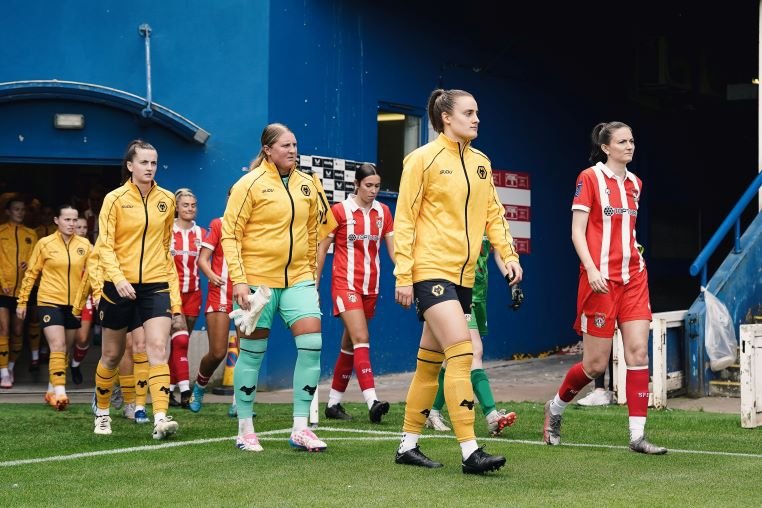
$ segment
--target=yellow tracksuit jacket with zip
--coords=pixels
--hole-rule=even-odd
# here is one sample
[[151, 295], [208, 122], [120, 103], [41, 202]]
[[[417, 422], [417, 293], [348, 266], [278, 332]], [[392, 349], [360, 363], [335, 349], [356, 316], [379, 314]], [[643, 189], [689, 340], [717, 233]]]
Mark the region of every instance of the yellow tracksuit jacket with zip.
[[5, 288], [10, 289], [10, 297], [18, 297], [24, 275], [24, 271], [21, 266], [28, 263], [35, 245], [38, 241], [38, 237], [34, 230], [25, 226], [8, 223], [0, 225], [0, 289]]
[[223, 216], [221, 242], [228, 267], [229, 276], [234, 284], [265, 285], [272, 288], [286, 288], [307, 280], [314, 280], [317, 260], [317, 243], [337, 226], [317, 174], [313, 176], [293, 168], [285, 183], [274, 164], [266, 161], [241, 178], [233, 187]]
[[99, 229], [102, 242], [99, 249], [101, 266], [104, 271], [104, 281], [110, 281], [116, 285], [125, 280], [131, 283], [147, 283], [170, 282], [172, 272], [176, 276], [174, 262], [170, 254], [170, 250], [175, 209], [175, 202], [173, 194], [153, 183], [146, 196], [142, 196], [138, 187], [130, 180], [106, 195], [99, 217]]
[[508, 224], [504, 217], [504, 210], [494, 185], [490, 160], [468, 143], [461, 144], [440, 133], [437, 139], [411, 152], [404, 160], [394, 224], [395, 272], [397, 286], [408, 286], [420, 281], [432, 279], [445, 279], [461, 286], [473, 287], [475, 268], [484, 234], [505, 262], [518, 261], [518, 255], [514, 248]]
[[47, 304], [60, 305], [74, 305], [79, 287], [82, 281], [84, 268], [92, 247], [88, 240], [76, 235], [72, 235], [67, 243], [60, 232], [56, 232], [39, 240], [32, 253], [22, 284], [18, 299], [18, 307], [25, 308], [37, 277], [41, 274], [37, 300], [39, 307]]

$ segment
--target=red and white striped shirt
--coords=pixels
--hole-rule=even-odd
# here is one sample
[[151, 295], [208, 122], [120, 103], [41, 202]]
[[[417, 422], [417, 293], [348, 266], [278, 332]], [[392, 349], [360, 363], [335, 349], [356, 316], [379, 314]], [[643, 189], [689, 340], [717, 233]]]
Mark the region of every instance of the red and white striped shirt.
[[589, 212], [586, 234], [587, 245], [593, 260], [605, 279], [627, 284], [633, 274], [640, 272], [645, 268], [645, 262], [637, 247], [635, 228], [642, 186], [641, 180], [628, 170], [621, 180], [604, 164], [600, 162], [594, 166], [582, 171], [578, 177], [572, 209]]
[[180, 290], [183, 293], [200, 291], [198, 267], [197, 262], [202, 240], [206, 232], [204, 229], [194, 223], [192, 227], [188, 229], [181, 229], [175, 221], [173, 228], [173, 242], [171, 253], [174, 258], [179, 280]]
[[380, 274], [380, 242], [386, 236], [393, 235], [393, 217], [387, 205], [375, 201], [367, 212], [356, 203], [352, 195], [345, 200], [332, 206], [332, 212], [338, 224], [337, 228], [330, 234], [335, 240], [332, 282], [334, 289], [351, 290], [366, 295], [378, 295]]
[[227, 306], [232, 300], [232, 283], [229, 276], [228, 268], [221, 245], [221, 233], [222, 225], [221, 218], [214, 218], [209, 225], [209, 230], [203, 240], [201, 245], [212, 251], [211, 264], [211, 268], [213, 272], [221, 277], [225, 281], [222, 286], [215, 286], [209, 283], [209, 293], [215, 292], [219, 292], [219, 306]]

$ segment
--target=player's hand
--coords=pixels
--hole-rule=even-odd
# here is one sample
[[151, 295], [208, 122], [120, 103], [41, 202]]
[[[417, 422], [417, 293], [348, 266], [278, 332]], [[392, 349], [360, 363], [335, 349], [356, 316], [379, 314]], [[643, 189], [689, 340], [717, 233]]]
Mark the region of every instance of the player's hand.
[[214, 286], [221, 287], [224, 283], [225, 281], [218, 275], [213, 273], [211, 277], [209, 277], [210, 283], [211, 281]]
[[250, 310], [250, 303], [248, 299], [248, 295], [250, 294], [250, 289], [247, 283], [240, 283], [233, 286], [233, 298], [240, 308], [246, 311]]
[[598, 269], [594, 268], [587, 271], [588, 279], [589, 284], [595, 293], [600, 293], [604, 294], [608, 293], [608, 287], [606, 279], [602, 275]]
[[121, 297], [130, 299], [131, 300], [136, 300], [136, 293], [132, 285], [127, 281], [125, 280], [120, 282], [115, 285], [117, 292]]
[[395, 301], [399, 304], [404, 308], [407, 309], [411, 306], [413, 299], [413, 286], [400, 286], [395, 288]]
[[173, 314], [171, 320], [171, 330], [174, 332], [182, 330], [187, 330], [187, 325], [183, 314]]
[[25, 270], [29, 267], [28, 266], [27, 262], [23, 261], [21, 262], [20, 262], [19, 266], [22, 272], [23, 271], [27, 271]]
[[19, 320], [24, 320], [26, 317], [27, 311], [26, 307], [17, 307], [16, 310], [16, 315]]
[[523, 270], [520, 264], [515, 261], [511, 261], [506, 264], [506, 271], [507, 269], [506, 279], [511, 287], [519, 283], [523, 280]]

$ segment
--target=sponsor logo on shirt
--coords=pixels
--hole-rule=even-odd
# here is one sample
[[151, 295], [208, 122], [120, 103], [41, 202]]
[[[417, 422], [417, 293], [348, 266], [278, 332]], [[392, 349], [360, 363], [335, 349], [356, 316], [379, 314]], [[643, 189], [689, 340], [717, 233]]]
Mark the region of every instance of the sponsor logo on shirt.
[[580, 196], [582, 189], [583, 185], [582, 181], [581, 181], [577, 183], [577, 184], [574, 195], [575, 198]]
[[453, 173], [452, 170], [445, 169], [441, 169], [443, 170], [440, 170], [440, 174], [444, 174], [449, 175]]
[[638, 211], [633, 209], [625, 208], [614, 208], [610, 206], [606, 206], [603, 210], [603, 214], [610, 217], [614, 215], [622, 215], [627, 214], [631, 216], [637, 217]]
[[348, 241], [365, 240], [378, 241], [380, 237], [379, 235], [359, 234], [361, 235], [353, 234], [349, 234], [348, 237]]
[[487, 175], [487, 171], [485, 167], [483, 166], [478, 166], [477, 171], [477, 175], [478, 175], [480, 179], [486, 179]]
[[309, 186], [305, 184], [301, 186], [301, 192], [306, 196], [310, 196], [311, 192]]

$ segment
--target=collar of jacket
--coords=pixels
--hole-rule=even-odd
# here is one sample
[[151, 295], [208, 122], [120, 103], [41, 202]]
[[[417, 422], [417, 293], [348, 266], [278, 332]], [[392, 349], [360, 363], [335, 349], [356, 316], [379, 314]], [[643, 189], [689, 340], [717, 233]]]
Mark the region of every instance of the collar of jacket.
[[450, 150], [452, 150], [460, 154], [462, 152], [468, 147], [472, 142], [468, 141], [461, 147], [461, 145], [458, 141], [454, 141], [443, 133], [440, 133], [436, 141], [438, 143]]
[[[137, 185], [132, 182], [131, 176], [125, 183], [131, 190], [133, 192], [137, 193], [138, 196], [142, 198], [144, 197], [141, 192]], [[155, 181], [151, 181], [151, 188], [147, 194], [157, 185]]]
[[266, 159], [264, 159], [260, 165], [267, 171], [281, 178], [281, 177], [290, 176], [293, 172], [296, 166], [292, 167], [288, 175], [281, 175], [277, 167], [271, 162]]

